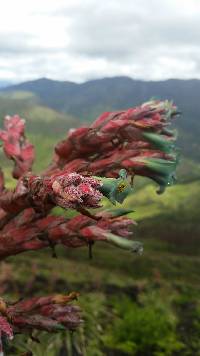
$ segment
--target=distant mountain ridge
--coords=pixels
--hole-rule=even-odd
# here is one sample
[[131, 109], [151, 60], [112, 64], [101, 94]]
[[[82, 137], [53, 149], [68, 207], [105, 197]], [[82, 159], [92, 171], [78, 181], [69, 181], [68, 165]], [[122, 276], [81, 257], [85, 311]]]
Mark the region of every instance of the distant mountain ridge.
[[8, 81], [0, 80], [0, 88], [4, 88], [12, 85], [11, 82]]
[[135, 106], [152, 98], [173, 100], [183, 114], [180, 120], [176, 120], [176, 126], [180, 130], [179, 139], [181, 146], [188, 155], [198, 159], [200, 158], [200, 146], [199, 142], [200, 130], [200, 80], [195, 79], [187, 80], [171, 79], [163, 81], [149, 81], [135, 80], [128, 77], [113, 77], [87, 81], [87, 82], [79, 84], [68, 81], [59, 81], [43, 78], [3, 88], [5, 92], [16, 91], [26, 91], [34, 93], [37, 97], [40, 104], [47, 106], [55, 110], [72, 115], [78, 118], [82, 121], [90, 121], [104, 111], [124, 109]]

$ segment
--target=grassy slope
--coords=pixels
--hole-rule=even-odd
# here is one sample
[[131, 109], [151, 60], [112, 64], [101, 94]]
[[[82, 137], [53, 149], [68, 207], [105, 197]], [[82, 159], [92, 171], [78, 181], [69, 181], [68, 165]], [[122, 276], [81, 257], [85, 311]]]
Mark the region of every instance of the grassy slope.
[[[30, 92], [19, 91], [21, 92], [13, 92], [0, 95], [0, 126], [3, 127], [3, 120], [4, 116], [18, 114], [26, 119], [26, 132], [29, 139], [35, 146], [36, 154], [36, 158], [34, 166], [34, 170], [38, 172], [46, 167], [49, 163], [52, 157], [55, 144], [66, 135], [69, 128], [78, 126], [79, 122], [76, 118], [70, 115], [60, 113], [50, 108], [41, 105], [38, 98]], [[11, 177], [12, 163], [5, 159], [1, 153], [0, 157], [1, 161], [1, 166], [3, 166], [5, 171], [4, 171], [8, 187], [12, 187], [15, 183]]]
[[28, 131], [36, 134], [41, 133], [44, 135], [59, 137], [64, 131], [73, 126], [77, 126], [79, 122], [73, 115], [63, 114], [55, 110], [45, 106], [41, 104], [40, 99], [32, 93], [20, 91], [21, 92], [13, 92], [0, 95], [0, 123], [2, 124], [3, 119], [5, 115], [12, 115], [17, 114], [25, 118], [26, 118]]
[[137, 211], [131, 215], [136, 219], [141, 220], [151, 217], [152, 218], [161, 214], [168, 214], [170, 211], [172, 214], [176, 214], [179, 212], [187, 214], [189, 219], [190, 214], [194, 216], [198, 214], [199, 202], [198, 196], [200, 193], [200, 183], [197, 181], [183, 184], [178, 184], [167, 189], [163, 195], [159, 195], [155, 193], [155, 186], [151, 185], [147, 185], [141, 189], [131, 196], [127, 198], [125, 205], [129, 208], [132, 208]]
[[[82, 351], [81, 355], [87, 356], [120, 355], [112, 343], [109, 348], [114, 349], [113, 353], [107, 350], [107, 343], [102, 341], [109, 336], [108, 326], [113, 331], [117, 310], [113, 309], [115, 300], [123, 302], [125, 295], [133, 303], [146, 300], [151, 311], [152, 297], [166, 309], [167, 313], [173, 313], [173, 318], [178, 318], [178, 308], [176, 302], [189, 297], [197, 308], [200, 295], [199, 285], [200, 281], [199, 273], [200, 261], [198, 257], [180, 256], [166, 252], [163, 245], [146, 243], [144, 256], [135, 256], [123, 251], [101, 244], [94, 246], [94, 260], [88, 260], [88, 252], [86, 248], [67, 251], [61, 248], [57, 248], [58, 260], [51, 259], [51, 251], [34, 252], [9, 259], [10, 264], [2, 263], [0, 272], [1, 288], [4, 294], [9, 300], [12, 294], [12, 300], [21, 296], [22, 288], [24, 296], [39, 295], [49, 293], [62, 293], [74, 290], [81, 292], [79, 302], [84, 311], [83, 315], [85, 322], [74, 337]], [[19, 337], [15, 340], [22, 348], [27, 347], [33, 350], [35, 356], [43, 356], [47, 354], [51, 356], [57, 356], [63, 340], [68, 340], [70, 334], [48, 337], [44, 334], [38, 333], [42, 344], [38, 345], [29, 340], [28, 344]], [[192, 345], [187, 346], [188, 353], [177, 353], [177, 355], [192, 355], [191, 351]], [[177, 333], [177, 339], [182, 338]], [[190, 334], [194, 328], [190, 327]], [[151, 320], [146, 321], [151, 325]], [[124, 307], [126, 313], [126, 303]], [[129, 339], [127, 335], [127, 343]]]

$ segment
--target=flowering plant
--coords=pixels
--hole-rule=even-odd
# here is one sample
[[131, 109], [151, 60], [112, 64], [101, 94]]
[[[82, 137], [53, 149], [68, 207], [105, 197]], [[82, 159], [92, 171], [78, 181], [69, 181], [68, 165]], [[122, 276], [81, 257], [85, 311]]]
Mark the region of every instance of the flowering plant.
[[[166, 186], [172, 184], [175, 179], [174, 173], [177, 163], [177, 154], [174, 144], [176, 137], [175, 133], [167, 129], [170, 120], [178, 114], [176, 107], [171, 102], [150, 101], [138, 107], [123, 111], [111, 112], [104, 113], [88, 127], [70, 130], [66, 138], [57, 144], [51, 164], [39, 175], [35, 175], [31, 170], [34, 159], [34, 147], [27, 139], [25, 135], [25, 121], [16, 115], [12, 117], [6, 116], [4, 123], [4, 129], [0, 131], [0, 138], [5, 156], [14, 162], [13, 177], [18, 180], [14, 189], [7, 189], [4, 180], [3, 170], [0, 170], [0, 260], [30, 250], [38, 250], [50, 246], [55, 257], [57, 244], [61, 244], [68, 248], [73, 248], [88, 245], [91, 256], [91, 246], [96, 242], [101, 241], [138, 253], [142, 253], [142, 244], [132, 239], [132, 228], [135, 222], [126, 216], [127, 211], [122, 209], [102, 210], [95, 213], [92, 209], [102, 207], [102, 198], [107, 198], [113, 204], [122, 203], [127, 196], [133, 192], [134, 175], [142, 175], [150, 178], [159, 184], [159, 193], [163, 192]], [[77, 293], [73, 292], [68, 295], [62, 295], [39, 297], [20, 301], [10, 304], [1, 297], [0, 302], [0, 337], [11, 339], [15, 333], [27, 333], [30, 337], [33, 330], [37, 329], [55, 332], [65, 329], [75, 330], [82, 321], [79, 307], [71, 303], [77, 297]], [[56, 216], [52, 213], [52, 209], [57, 206], [66, 209], [74, 209], [79, 213], [71, 219], [62, 216]], [[0, 354], [3, 354], [2, 343], [0, 344]]]

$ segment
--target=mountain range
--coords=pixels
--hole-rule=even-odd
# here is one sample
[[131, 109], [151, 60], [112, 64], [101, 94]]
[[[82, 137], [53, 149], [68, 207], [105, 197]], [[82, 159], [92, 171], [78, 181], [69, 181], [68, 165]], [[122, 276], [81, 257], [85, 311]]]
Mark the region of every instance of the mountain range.
[[[179, 132], [179, 137], [178, 142], [184, 154], [191, 158], [196, 160], [200, 159], [200, 145], [199, 141], [200, 131], [200, 80], [195, 79], [185, 80], [172, 79], [164, 81], [149, 81], [135, 80], [128, 77], [113, 77], [87, 81], [87, 82], [79, 84], [68, 81], [59, 81], [43, 78], [5, 87], [0, 89], [1, 95], [0, 100], [3, 96], [7, 100], [17, 100], [18, 106], [20, 106], [20, 100], [23, 105], [31, 104], [49, 108], [64, 115], [70, 115], [70, 117], [75, 117], [83, 124], [92, 120], [104, 111], [118, 110], [124, 109], [138, 105], [152, 98], [173, 100], [182, 113], [181, 117], [177, 120], [175, 125]], [[59, 126], [59, 119], [56, 124]]]
[[0, 88], [8, 87], [9, 86], [13, 84], [9, 81], [4, 80], [0, 80]]

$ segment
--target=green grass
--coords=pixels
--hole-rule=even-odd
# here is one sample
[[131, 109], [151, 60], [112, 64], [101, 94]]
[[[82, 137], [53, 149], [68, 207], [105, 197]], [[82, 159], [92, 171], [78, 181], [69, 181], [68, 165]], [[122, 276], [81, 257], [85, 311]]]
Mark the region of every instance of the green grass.
[[33, 171], [37, 173], [41, 172], [42, 171], [46, 168], [47, 168], [53, 157], [55, 144], [57, 143], [58, 139], [51, 136], [45, 136], [38, 134], [39, 135], [32, 134], [28, 134], [28, 137], [31, 143], [33, 143], [35, 148], [35, 159], [33, 167]]
[[195, 215], [199, 212], [200, 205], [198, 197], [200, 194], [200, 185], [199, 181], [195, 181], [184, 184], [177, 184], [167, 189], [164, 194], [160, 195], [156, 194], [156, 187], [149, 184], [145, 186], [137, 191], [131, 196], [127, 198], [125, 203], [125, 207], [135, 210], [135, 212], [131, 216], [138, 220], [159, 215], [161, 213], [170, 212], [176, 213], [179, 211]]
[[[53, 293], [66, 293], [73, 290], [81, 292], [78, 302], [83, 310], [84, 324], [73, 337], [81, 349], [84, 356], [100, 356], [109, 354], [110, 350], [114, 350], [114, 355], [118, 355], [119, 350], [127, 350], [133, 337], [130, 329], [136, 324], [141, 342], [137, 341], [136, 346], [145, 348], [149, 345], [148, 334], [155, 349], [162, 344], [162, 334], [156, 332], [157, 325], [156, 316], [160, 307], [163, 311], [163, 323], [169, 322], [168, 315], [177, 322], [169, 324], [168, 335], [173, 340], [173, 344], [168, 350], [168, 355], [173, 355], [171, 349], [178, 348], [184, 341], [184, 346], [188, 351], [189, 356], [196, 339], [196, 322], [200, 293], [200, 278], [199, 274], [200, 262], [199, 257], [187, 256], [178, 256], [168, 252], [155, 242], [145, 244], [145, 253], [140, 257], [102, 243], [94, 245], [94, 258], [89, 261], [87, 248], [71, 249], [57, 248], [58, 259], [52, 259], [50, 250], [26, 253], [11, 258], [1, 264], [0, 275], [1, 286], [4, 295], [8, 300], [18, 299], [23, 292], [24, 297]], [[69, 333], [49, 336], [45, 333], [36, 333], [41, 341], [41, 345], [35, 344], [31, 341], [26, 342], [24, 338], [19, 336], [15, 340], [15, 344], [22, 350], [28, 347], [37, 356], [43, 356], [48, 351], [49, 355], [57, 356], [63, 342], [68, 344], [67, 349], [71, 348], [72, 340]], [[190, 330], [190, 340], [186, 344], [177, 328], [180, 322], [186, 324], [186, 321], [194, 324], [191, 329], [195, 331], [195, 337], [193, 338]], [[188, 294], [187, 290], [191, 292], [186, 301], [195, 304], [196, 313], [187, 317], [179, 314], [179, 309]], [[146, 334], [142, 326], [143, 315], [147, 323]], [[121, 337], [121, 330], [129, 328], [130, 332]], [[121, 313], [121, 307], [125, 317], [121, 317], [121, 322], [117, 323]], [[118, 337], [113, 343], [113, 332]], [[123, 336], [123, 346], [118, 344]], [[165, 324], [161, 324], [159, 330], [163, 328]], [[176, 355], [188, 355], [180, 352]], [[151, 355], [157, 355], [153, 351]], [[138, 315], [137, 320], [133, 319]]]
[[1, 93], [1, 97], [4, 98], [15, 100], [18, 100], [31, 99], [29, 98], [34, 99], [35, 97], [35, 96], [32, 92], [24, 91], [13, 91], [9, 92], [5, 92]]

